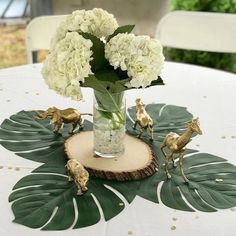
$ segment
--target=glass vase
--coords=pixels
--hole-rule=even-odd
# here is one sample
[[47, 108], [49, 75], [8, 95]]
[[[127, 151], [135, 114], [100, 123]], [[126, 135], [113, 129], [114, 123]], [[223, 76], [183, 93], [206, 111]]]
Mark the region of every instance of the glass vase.
[[124, 153], [125, 125], [126, 117], [126, 108], [125, 103], [124, 92], [117, 93], [103, 92], [98, 91], [94, 89], [94, 98], [93, 117], [94, 147], [94, 151], [96, 155], [101, 157], [108, 158], [112, 158], [120, 156]]

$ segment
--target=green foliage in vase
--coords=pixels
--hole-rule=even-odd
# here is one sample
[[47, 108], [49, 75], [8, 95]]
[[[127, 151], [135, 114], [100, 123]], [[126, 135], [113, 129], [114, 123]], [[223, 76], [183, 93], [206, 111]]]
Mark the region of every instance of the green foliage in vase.
[[[180, 62], [184, 62], [194, 64], [211, 67], [228, 71], [236, 73], [236, 55], [228, 53], [219, 53], [198, 51], [177, 49], [171, 48], [164, 48], [164, 54], [167, 60], [175, 61]], [[232, 13], [236, 13], [236, 4], [234, 0], [171, 0], [171, 10], [177, 10], [200, 11], [213, 12]]]

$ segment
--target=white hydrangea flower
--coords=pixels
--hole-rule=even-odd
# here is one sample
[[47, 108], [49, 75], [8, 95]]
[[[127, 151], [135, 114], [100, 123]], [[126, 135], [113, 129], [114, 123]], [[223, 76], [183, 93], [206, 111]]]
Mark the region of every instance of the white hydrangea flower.
[[67, 16], [64, 21], [60, 24], [56, 32], [56, 34], [52, 40], [51, 46], [54, 47], [58, 41], [59, 41], [64, 38], [67, 32], [83, 32], [92, 34], [97, 37], [100, 38], [105, 37], [105, 38], [110, 35], [118, 28], [118, 24], [116, 20], [113, 15], [102, 9], [98, 8], [94, 8], [93, 10], [87, 10], [89, 11], [81, 10], [77, 10], [73, 12], [72, 13], [72, 14]]
[[136, 36], [133, 34], [122, 33], [124, 34], [119, 34], [112, 38], [105, 47], [105, 56], [109, 61], [109, 62], [116, 70], [119, 66], [123, 71], [127, 71], [128, 76], [131, 80], [127, 84], [128, 87], [134, 87], [136, 88], [150, 86], [151, 82], [157, 79], [161, 72], [164, 62], [164, 56], [162, 52], [162, 47], [159, 41], [155, 39], [152, 39], [148, 36]]
[[48, 84], [49, 88], [53, 89], [62, 95], [70, 97], [75, 100], [80, 100], [82, 97], [80, 86], [80, 82], [84, 82], [84, 79], [90, 74], [92, 74], [90, 63], [92, 59], [92, 53], [91, 49], [92, 45], [93, 45], [91, 41], [84, 38], [76, 32], [70, 32], [66, 34], [65, 38], [56, 44], [54, 49], [49, 53], [45, 61], [43, 66], [42, 73], [46, 83]]

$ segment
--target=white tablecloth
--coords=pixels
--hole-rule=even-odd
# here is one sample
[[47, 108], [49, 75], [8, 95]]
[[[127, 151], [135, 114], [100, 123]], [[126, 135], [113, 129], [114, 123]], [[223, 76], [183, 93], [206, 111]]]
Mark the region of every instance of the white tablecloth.
[[[98, 224], [82, 229], [59, 231], [41, 231], [37, 229], [31, 229], [18, 224], [12, 223], [14, 217], [8, 202], [8, 197], [17, 181], [28, 174], [40, 164], [24, 159], [0, 146], [0, 235], [8, 236], [13, 235], [76, 235], [121, 236], [125, 235], [146, 236], [159, 236], [172, 235], [187, 236], [191, 235], [226, 236], [236, 235], [236, 213], [235, 209], [220, 210], [214, 213], [195, 212], [191, 213], [171, 209], [162, 204], [156, 204], [138, 197], [117, 216], [107, 222], [102, 219]], [[236, 164], [236, 94], [236, 75], [212, 69], [184, 64], [166, 62], [162, 75], [166, 85], [140, 90], [133, 90], [126, 93], [128, 107], [134, 105], [135, 98], [140, 97], [144, 103], [164, 103], [187, 107], [194, 116], [199, 117], [204, 135], [195, 137], [188, 147], [197, 149], [203, 152], [214, 154], [228, 159], [231, 163]], [[48, 89], [44, 83], [40, 74], [41, 64], [34, 64], [0, 70], [0, 122], [11, 115], [21, 110], [45, 109], [51, 106], [56, 106], [60, 108], [77, 107], [83, 112], [92, 112], [92, 91], [84, 88], [84, 101], [79, 103], [63, 97]], [[170, 228], [176, 226], [175, 230]]]

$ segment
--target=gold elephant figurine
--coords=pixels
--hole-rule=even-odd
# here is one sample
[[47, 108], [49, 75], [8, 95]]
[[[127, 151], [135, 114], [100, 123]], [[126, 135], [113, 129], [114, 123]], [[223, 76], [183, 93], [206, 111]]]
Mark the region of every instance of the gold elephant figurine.
[[53, 131], [54, 133], [58, 133], [63, 123], [68, 124], [68, 123], [72, 123], [72, 128], [70, 132], [70, 134], [74, 134], [73, 133], [76, 128], [78, 124], [80, 129], [84, 128], [83, 127], [81, 116], [84, 115], [93, 115], [90, 113], [80, 113], [79, 110], [77, 110], [73, 108], [69, 108], [62, 110], [59, 109], [55, 107], [51, 107], [46, 110], [47, 111], [41, 112], [37, 112], [36, 110], [37, 115], [36, 118], [39, 119], [51, 119], [53, 126], [54, 126]]

